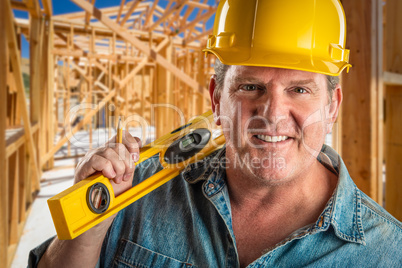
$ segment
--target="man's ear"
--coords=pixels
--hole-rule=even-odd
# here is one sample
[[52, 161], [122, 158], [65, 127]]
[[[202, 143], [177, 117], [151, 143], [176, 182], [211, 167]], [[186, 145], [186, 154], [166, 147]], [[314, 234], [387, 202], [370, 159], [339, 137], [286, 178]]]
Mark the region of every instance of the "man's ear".
[[327, 119], [327, 134], [331, 132], [332, 130], [333, 125], [336, 121], [343, 98], [342, 90], [340, 85], [338, 84], [337, 84], [333, 92], [331, 102], [328, 106]]
[[217, 125], [221, 125], [220, 118], [219, 119], [220, 111], [220, 104], [219, 100], [214, 93], [216, 89], [216, 76], [215, 74], [211, 76], [209, 86], [209, 91], [211, 102], [212, 107], [212, 111], [214, 115], [214, 120], [216, 124]]

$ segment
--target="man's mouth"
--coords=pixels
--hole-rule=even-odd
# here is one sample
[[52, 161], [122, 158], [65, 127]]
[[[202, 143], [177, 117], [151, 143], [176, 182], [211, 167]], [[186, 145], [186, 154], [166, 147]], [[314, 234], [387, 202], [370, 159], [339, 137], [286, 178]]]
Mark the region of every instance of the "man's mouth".
[[256, 138], [257, 136], [257, 138], [266, 142], [274, 143], [284, 141], [288, 139], [290, 137], [286, 136], [276, 136], [260, 135], [255, 135]]

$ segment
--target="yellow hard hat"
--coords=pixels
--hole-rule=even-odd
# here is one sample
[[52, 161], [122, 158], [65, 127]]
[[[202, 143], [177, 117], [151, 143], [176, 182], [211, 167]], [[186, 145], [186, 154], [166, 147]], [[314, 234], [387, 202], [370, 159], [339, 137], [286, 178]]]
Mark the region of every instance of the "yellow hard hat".
[[349, 50], [345, 49], [346, 29], [346, 22], [343, 7], [338, 0], [221, 0], [217, 10], [213, 31], [213, 35], [209, 36], [207, 46], [203, 51], [207, 53], [214, 53], [224, 64], [232, 65], [265, 66], [300, 70], [325, 74], [335, 76], [339, 75], [343, 69], [351, 67], [349, 63]]

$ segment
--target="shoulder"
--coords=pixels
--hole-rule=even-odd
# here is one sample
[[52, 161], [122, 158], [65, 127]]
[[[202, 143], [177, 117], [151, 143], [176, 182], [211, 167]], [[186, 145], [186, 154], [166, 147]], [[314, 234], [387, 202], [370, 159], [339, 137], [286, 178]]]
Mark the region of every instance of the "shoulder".
[[159, 158], [159, 154], [157, 154], [145, 160], [136, 166], [134, 174], [133, 185], [145, 180], [146, 179], [163, 169], [162, 165], [160, 163]]
[[376, 224], [378, 226], [384, 225], [388, 228], [398, 233], [402, 237], [402, 223], [393, 216], [381, 206], [360, 190], [358, 189], [361, 196], [362, 218], [363, 222], [366, 222], [366, 225]]
[[358, 190], [361, 195], [361, 221], [366, 244], [367, 248], [373, 250], [370, 252], [374, 253], [384, 261], [386, 260], [390, 261], [392, 260], [402, 262], [402, 223], [399, 221], [383, 208], [364, 193]]

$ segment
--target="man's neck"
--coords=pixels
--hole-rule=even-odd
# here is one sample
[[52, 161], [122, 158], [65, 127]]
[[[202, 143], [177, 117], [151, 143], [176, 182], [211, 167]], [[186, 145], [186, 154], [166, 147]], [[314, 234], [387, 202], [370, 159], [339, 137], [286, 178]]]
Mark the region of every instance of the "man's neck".
[[296, 207], [304, 207], [300, 212], [307, 210], [311, 212], [323, 208], [335, 189], [337, 182], [337, 177], [317, 161], [315, 161], [308, 171], [284, 182], [275, 183], [265, 182], [245, 175], [239, 170], [228, 167], [226, 171], [229, 188], [230, 197], [232, 206], [239, 208], [246, 207], [252, 211], [271, 210], [276, 210], [285, 212], [289, 210], [293, 211]]
[[316, 221], [321, 213], [334, 190], [337, 182], [337, 177], [328, 170], [317, 161], [308, 172], [312, 176], [300, 176], [284, 183], [278, 184], [269, 184], [259, 183], [249, 177], [245, 176], [238, 170], [226, 169], [232, 213], [232, 223], [233, 229], [236, 239], [236, 243], [241, 267], [245, 267], [259, 257], [265, 252], [287, 238], [291, 233]]

